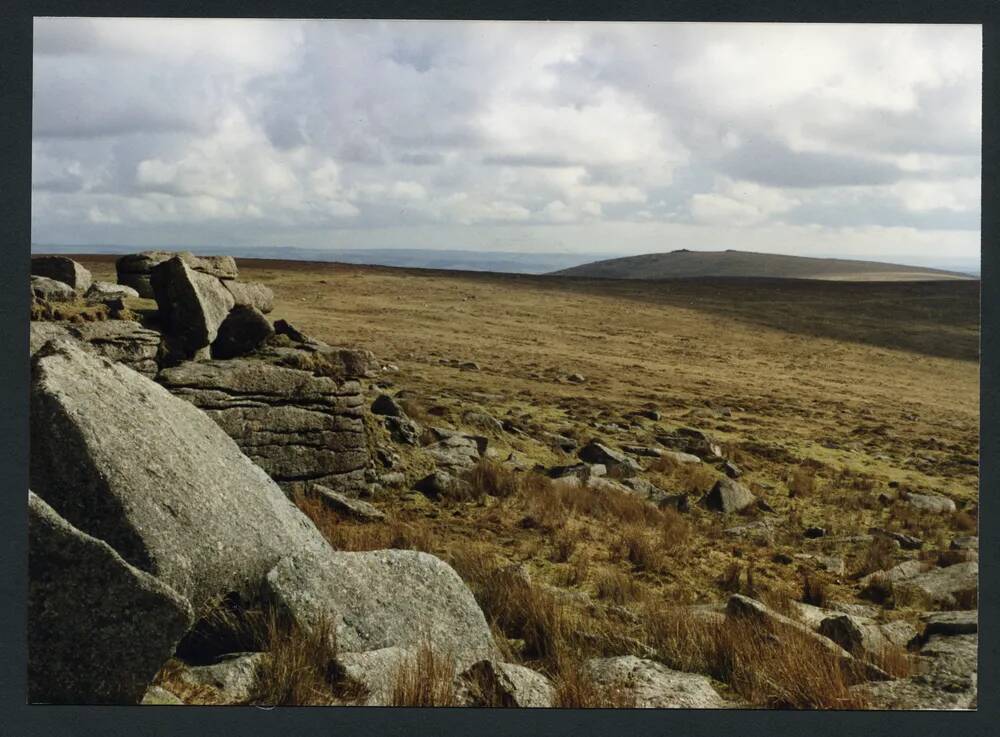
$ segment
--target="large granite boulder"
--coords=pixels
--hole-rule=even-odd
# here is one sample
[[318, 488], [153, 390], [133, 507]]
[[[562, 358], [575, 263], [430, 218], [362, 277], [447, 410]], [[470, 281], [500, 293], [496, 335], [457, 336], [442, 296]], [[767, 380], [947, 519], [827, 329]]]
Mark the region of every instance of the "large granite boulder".
[[460, 700], [464, 705], [481, 707], [500, 706], [507, 708], [548, 708], [553, 706], [554, 687], [547, 677], [526, 667], [510, 663], [483, 660], [474, 664], [459, 676], [460, 684]]
[[591, 659], [586, 664], [586, 671], [597, 686], [604, 689], [619, 689], [633, 698], [636, 708], [724, 708], [727, 704], [715, 690], [706, 676], [676, 671], [654, 661], [642, 659], [632, 656]]
[[62, 256], [37, 256], [31, 258], [31, 275], [45, 277], [68, 285], [79, 293], [86, 292], [92, 282], [91, 273], [79, 263], [69, 258]]
[[212, 358], [220, 359], [235, 358], [252, 352], [266, 340], [274, 334], [273, 328], [267, 318], [255, 307], [236, 305], [219, 327], [217, 337], [211, 347]]
[[194, 620], [189, 601], [157, 578], [128, 564], [110, 545], [75, 528], [35, 494], [29, 491], [28, 698], [33, 703], [82, 704], [135, 704], [141, 700], [150, 682]]
[[63, 282], [43, 276], [31, 276], [30, 283], [32, 297], [47, 302], [64, 302], [76, 300], [77, 292], [69, 285]]
[[255, 282], [243, 282], [232, 280], [227, 280], [222, 283], [231, 293], [237, 306], [253, 307], [263, 313], [270, 313], [273, 309], [274, 294], [270, 288], [263, 284]]
[[359, 492], [365, 488], [364, 471], [369, 459], [363, 426], [364, 399], [359, 382], [352, 380], [340, 381], [301, 370], [274, 365], [258, 359], [239, 358], [225, 361], [188, 362], [159, 372], [158, 380], [171, 392], [200, 408], [230, 436], [249, 457], [287, 490], [319, 483], [338, 491]]
[[860, 580], [862, 597], [877, 599], [884, 595], [885, 589], [890, 588], [896, 604], [926, 609], [967, 609], [976, 605], [978, 600], [978, 577], [979, 569], [977, 561], [968, 561], [936, 569], [923, 561], [913, 560], [904, 562], [888, 570], [871, 574]]
[[253, 597], [265, 575], [282, 557], [296, 551], [323, 549], [328, 545], [308, 519], [287, 499], [278, 486], [204, 413], [152, 381], [123, 366], [92, 355], [74, 344], [52, 341], [33, 358], [31, 391], [30, 475], [32, 486], [61, 515], [82, 531], [105, 541], [132, 565], [155, 576], [189, 599], [200, 616], [216, 598], [232, 593]]
[[217, 336], [219, 328], [234, 306], [233, 297], [217, 278], [193, 270], [178, 256], [154, 267], [150, 273], [150, 281], [159, 309], [159, 315], [167, 330], [176, 339], [178, 347], [191, 356], [213, 343]]
[[453, 659], [459, 672], [481, 659], [494, 659], [497, 653], [489, 627], [469, 588], [449, 565], [429, 554], [404, 550], [381, 550], [357, 553], [326, 550], [318, 554], [292, 555], [282, 559], [266, 577], [265, 598], [307, 631], [325, 618], [334, 625], [337, 650], [342, 653], [364, 652], [391, 648], [415, 649], [428, 642], [436, 652]]

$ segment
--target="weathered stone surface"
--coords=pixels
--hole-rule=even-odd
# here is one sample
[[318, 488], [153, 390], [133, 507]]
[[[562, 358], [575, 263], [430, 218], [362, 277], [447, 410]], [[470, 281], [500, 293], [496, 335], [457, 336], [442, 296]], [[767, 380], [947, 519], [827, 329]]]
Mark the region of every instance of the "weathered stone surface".
[[77, 296], [76, 291], [69, 285], [63, 282], [43, 276], [32, 276], [30, 281], [31, 283], [31, 292], [33, 297], [48, 302], [60, 302], [73, 301]]
[[269, 656], [265, 653], [254, 652], [250, 653], [231, 653], [222, 658], [219, 662], [208, 665], [196, 666], [189, 666], [178, 673], [178, 679], [192, 687], [207, 686], [219, 692], [221, 703], [230, 704], [245, 703], [252, 695], [257, 682], [259, 670]]
[[138, 298], [139, 294], [137, 290], [129, 286], [115, 283], [100, 281], [94, 281], [87, 290], [84, 296], [89, 300], [101, 302], [107, 302], [121, 300], [128, 298]]
[[641, 659], [633, 656], [591, 659], [586, 664], [586, 669], [593, 681], [601, 688], [618, 688], [634, 696], [636, 708], [723, 708], [727, 705], [712, 686], [708, 678], [701, 675], [676, 671], [654, 661]]
[[921, 620], [924, 626], [923, 637], [927, 638], [933, 635], [953, 635], [974, 634], [978, 633], [978, 610], [959, 610], [929, 613], [922, 616]]
[[891, 644], [876, 624], [847, 614], [836, 614], [825, 618], [821, 621], [817, 631], [822, 635], [830, 639], [855, 656], [872, 658], [877, 656]]
[[978, 588], [978, 562], [974, 561], [960, 563], [946, 567], [926, 570], [926, 564], [920, 561], [907, 561], [885, 572], [877, 573], [862, 579], [863, 595], [887, 581], [892, 584], [892, 589], [896, 602], [924, 608], [943, 609], [965, 608], [976, 603]]
[[707, 508], [727, 514], [737, 512], [750, 506], [756, 502], [756, 498], [746, 486], [734, 480], [726, 478], [718, 480], [709, 491], [701, 498], [701, 504]]
[[76, 339], [69, 331], [69, 325], [65, 323], [41, 321], [31, 321], [29, 325], [29, 356], [33, 357], [45, 344], [51, 340], [56, 339], [64, 341], [72, 341]]
[[459, 676], [464, 687], [461, 699], [466, 706], [493, 706], [497, 705], [507, 708], [547, 708], [552, 706], [554, 688], [547, 677], [526, 667], [514, 664], [482, 660], [474, 664]]
[[303, 488], [312, 483], [319, 483], [338, 491], [361, 493], [364, 488], [364, 470], [369, 458], [363, 427], [364, 400], [359, 382], [351, 380], [341, 382], [305, 371], [278, 366], [254, 359], [239, 358], [223, 361], [188, 362], [160, 372], [158, 379], [168, 390], [205, 411], [237, 443], [244, 453], [286, 489]]
[[398, 673], [415, 654], [415, 648], [399, 647], [395, 646], [361, 652], [342, 652], [338, 654], [337, 663], [346, 678], [364, 688], [365, 694], [361, 706], [392, 706], [395, 681]]
[[712, 460], [721, 459], [722, 453], [721, 446], [702, 431], [690, 428], [678, 428], [673, 433], [657, 435], [657, 441], [668, 448], [697, 456], [702, 460]]
[[418, 445], [421, 429], [419, 425], [407, 417], [403, 417], [385, 416], [383, 421], [392, 439], [396, 442], [411, 445]]
[[702, 460], [696, 455], [678, 451], [665, 451], [661, 454], [661, 458], [665, 457], [673, 461], [678, 464], [693, 464], [702, 463]]
[[438, 442], [430, 444], [424, 448], [425, 452], [432, 457], [438, 466], [452, 473], [459, 473], [475, 465], [486, 451], [487, 441], [485, 437], [468, 435], [461, 433], [440, 428], [431, 428], [431, 432], [438, 438]]
[[432, 498], [437, 498], [446, 495], [456, 489], [456, 487], [464, 483], [463, 481], [442, 470], [436, 470], [417, 481], [413, 486], [414, 490], [418, 491]]
[[596, 441], [592, 440], [578, 451], [578, 457], [586, 463], [603, 465], [610, 471], [614, 471], [624, 476], [631, 476], [641, 470], [637, 463], [626, 455]]
[[168, 658], [194, 618], [189, 602], [157, 578], [130, 565], [106, 543], [75, 528], [34, 493], [29, 492], [28, 684], [31, 703], [134, 704], [141, 699], [154, 675]]
[[860, 685], [854, 687], [870, 699], [873, 708], [918, 710], [933, 709], [975, 709], [977, 698], [977, 658], [978, 636], [973, 634], [951, 636], [935, 635], [921, 648], [918, 660], [918, 673], [910, 678]]
[[217, 278], [192, 270], [178, 256], [155, 266], [150, 273], [150, 281], [159, 310], [160, 317], [169, 333], [175, 338], [188, 355], [194, 355], [198, 350], [210, 345], [215, 341], [219, 328], [234, 306], [233, 297]]
[[189, 599], [199, 616], [213, 599], [231, 592], [253, 593], [264, 575], [285, 555], [298, 550], [328, 547], [326, 541], [275, 485], [204, 412], [169, 394], [164, 388], [125, 367], [91, 355], [72, 344], [49, 343], [33, 359], [31, 394], [31, 483], [68, 522], [111, 545], [128, 563], [151, 573]]
[[876, 537], [880, 537], [892, 540], [899, 544], [899, 547], [906, 550], [917, 550], [923, 547], [923, 541], [913, 536], [877, 527], [869, 528], [869, 533]]
[[623, 445], [622, 450], [626, 453], [640, 457], [659, 458], [666, 452], [663, 449], [650, 446], [627, 445]]
[[385, 519], [385, 514], [371, 504], [362, 500], [350, 497], [318, 484], [313, 484], [312, 491], [331, 509], [343, 515], [362, 521], [379, 521]]
[[727, 528], [723, 531], [726, 536], [762, 543], [768, 543], [772, 541], [778, 526], [774, 520], [770, 519], [761, 519], [742, 525]]
[[942, 495], [936, 494], [905, 492], [901, 492], [900, 498], [910, 506], [918, 510], [933, 513], [952, 513], [957, 510], [954, 501]]
[[273, 328], [268, 320], [258, 309], [248, 306], [237, 305], [229, 313], [218, 329], [217, 337], [211, 346], [211, 354], [214, 359], [225, 359], [239, 357], [252, 352], [266, 340], [274, 334]]
[[950, 549], [955, 550], [978, 550], [979, 546], [979, 540], [978, 536], [958, 536], [951, 541], [950, 545]]
[[270, 313], [273, 309], [274, 295], [270, 287], [257, 282], [244, 282], [232, 280], [225, 280], [222, 285], [230, 292], [234, 299], [235, 305], [240, 306], [252, 307], [264, 314]]
[[91, 273], [79, 263], [69, 258], [62, 256], [36, 256], [31, 258], [31, 275], [45, 277], [68, 285], [79, 293], [84, 293], [90, 286], [92, 282]]
[[158, 332], [145, 328], [135, 321], [123, 320], [107, 320], [71, 326], [68, 330], [72, 335], [92, 347], [99, 355], [123, 364], [147, 376], [154, 376], [158, 369], [156, 359], [161, 336]]
[[391, 647], [414, 648], [427, 641], [438, 653], [451, 656], [461, 671], [478, 660], [494, 657], [496, 653], [489, 627], [481, 610], [466, 585], [450, 566], [434, 556], [415, 551], [385, 550], [356, 553], [338, 552], [329, 549], [318, 554], [290, 556], [282, 560], [265, 578], [265, 596], [303, 628], [312, 628], [325, 616], [334, 626], [338, 651], [342, 653], [371, 651]]

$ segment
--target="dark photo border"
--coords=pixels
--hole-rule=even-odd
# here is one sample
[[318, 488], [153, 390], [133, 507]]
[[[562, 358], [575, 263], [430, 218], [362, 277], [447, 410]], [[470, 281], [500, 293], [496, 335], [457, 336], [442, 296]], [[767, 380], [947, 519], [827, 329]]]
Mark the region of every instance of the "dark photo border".
[[[0, 735], [86, 735], [144, 737], [158, 735], [345, 735], [378, 736], [426, 734], [483, 737], [491, 735], [751, 735], [800, 734], [815, 737], [846, 734], [967, 737], [1000, 733], [997, 617], [1000, 548], [998, 502], [991, 496], [999, 490], [1000, 442], [998, 435], [1000, 352], [996, 332], [1000, 319], [998, 257], [998, 142], [1000, 131], [1000, 3], [995, 0], [829, 0], [825, 2], [706, 0], [599, 2], [523, 2], [428, 0], [353, 0], [349, 2], [230, 0], [181, 1], [103, 0], [6, 0], [0, 4], [0, 206], [5, 260], [0, 271], [0, 384], [3, 394], [0, 428], [3, 490], [0, 494], [0, 694]], [[26, 491], [28, 484], [28, 294], [31, 181], [32, 18], [36, 16], [130, 16], [472, 19], [924, 23], [983, 23], [982, 244], [980, 558], [985, 575], [980, 580], [979, 706], [977, 712], [785, 712], [781, 711], [392, 709], [386, 708], [121, 707], [27, 706], [25, 608], [27, 577]]]

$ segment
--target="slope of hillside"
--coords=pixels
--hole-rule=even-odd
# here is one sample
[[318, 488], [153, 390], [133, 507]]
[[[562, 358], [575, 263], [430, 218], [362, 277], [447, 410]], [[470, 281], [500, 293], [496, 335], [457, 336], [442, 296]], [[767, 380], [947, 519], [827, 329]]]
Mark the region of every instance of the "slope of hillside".
[[828, 259], [730, 250], [709, 252], [682, 250], [666, 253], [650, 254], [599, 261], [553, 272], [553, 275], [596, 278], [655, 279], [701, 277], [758, 277], [860, 281], [907, 281], [969, 279], [969, 275], [934, 269], [877, 262], [840, 259]]

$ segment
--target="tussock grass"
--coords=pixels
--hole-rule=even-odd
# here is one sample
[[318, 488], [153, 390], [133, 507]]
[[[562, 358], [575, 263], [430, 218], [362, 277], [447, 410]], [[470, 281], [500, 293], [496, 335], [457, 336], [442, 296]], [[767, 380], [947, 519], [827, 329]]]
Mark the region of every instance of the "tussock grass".
[[618, 684], [610, 687], [596, 684], [579, 660], [567, 658], [560, 663], [559, 674], [554, 680], [553, 706], [559, 708], [635, 708], [636, 704], [634, 693]]
[[413, 656], [404, 660], [393, 675], [392, 690], [390, 705], [398, 707], [446, 707], [458, 705], [455, 684], [456, 669], [454, 661], [450, 655], [440, 653], [428, 642], [423, 642]]
[[647, 608], [644, 619], [648, 641], [655, 648], [658, 658], [674, 669], [702, 673], [727, 683], [748, 702], [774, 708], [811, 709], [846, 709], [863, 708], [867, 705], [863, 698], [849, 690], [849, 682], [837, 658], [808, 636], [791, 630], [775, 633], [765, 626], [752, 620], [724, 620], [720, 617], [698, 617], [683, 609], [666, 609], [653, 605]]
[[788, 488], [790, 497], [810, 497], [816, 493], [818, 486], [816, 474], [813, 470], [804, 466], [797, 466], [791, 471], [786, 483]]
[[473, 498], [480, 498], [483, 494], [498, 498], [506, 498], [512, 496], [518, 492], [521, 486], [519, 474], [502, 465], [486, 459], [481, 459], [477, 464], [463, 474], [463, 478], [472, 490], [471, 494]]
[[385, 549], [398, 549], [431, 552], [434, 546], [432, 532], [427, 526], [390, 517], [386, 522], [378, 524], [345, 519], [329, 508], [320, 499], [298, 491], [292, 498], [297, 507], [310, 519], [320, 532], [335, 549], [355, 552]]
[[648, 467], [647, 471], [652, 474], [651, 480], [662, 488], [673, 489], [689, 494], [701, 494], [707, 491], [721, 476], [710, 466], [704, 463], [681, 463], [667, 456], [662, 456], [653, 460]]
[[608, 600], [616, 604], [626, 604], [640, 599], [643, 595], [643, 590], [633, 577], [614, 568], [605, 568], [596, 576], [596, 594], [598, 598]]

